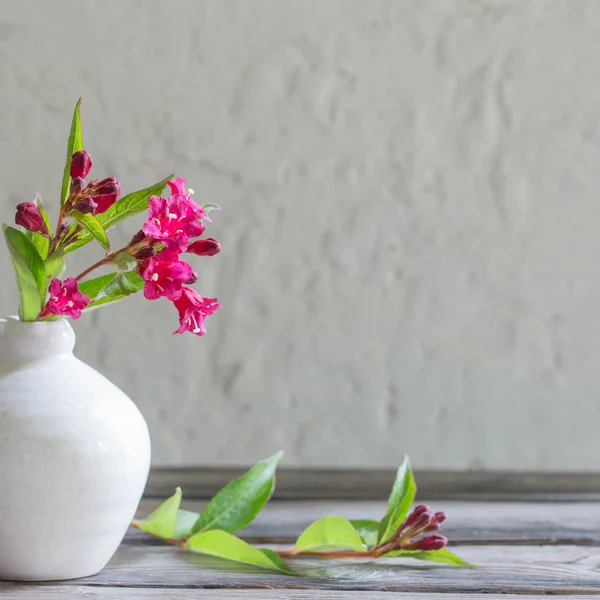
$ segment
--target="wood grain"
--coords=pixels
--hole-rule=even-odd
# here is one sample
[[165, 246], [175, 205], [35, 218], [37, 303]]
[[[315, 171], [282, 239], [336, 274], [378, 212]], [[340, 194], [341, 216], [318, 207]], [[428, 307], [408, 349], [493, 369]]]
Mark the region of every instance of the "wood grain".
[[[433, 497], [439, 499], [458, 499], [555, 501], [600, 500], [600, 473], [536, 473], [514, 472], [417, 471], [415, 475], [422, 497]], [[326, 499], [383, 500], [387, 498], [395, 476], [395, 471], [387, 469], [378, 470], [302, 469], [280, 468], [278, 472], [275, 499]], [[175, 487], [180, 486], [185, 489], [188, 498], [201, 499], [209, 498], [233, 478], [238, 476], [246, 469], [197, 467], [193, 468], [154, 468], [150, 474], [145, 496], [162, 498], [170, 495]]]
[[[425, 593], [416, 596], [412, 593], [402, 593], [351, 591], [319, 590], [239, 590], [205, 589], [169, 590], [167, 596], [164, 588], [107, 588], [87, 586], [74, 587], [64, 586], [41, 586], [37, 585], [25, 586], [0, 583], [0, 597], [4, 600], [37, 600], [38, 598], [52, 600], [73, 598], [95, 600], [349, 600], [416, 600], [439, 600], [441, 595]], [[473, 593], [467, 596], [463, 594], [448, 593], [443, 595], [443, 600], [490, 600], [490, 594]], [[539, 595], [510, 595], [501, 595], [502, 600], [541, 600]], [[561, 595], [552, 595], [553, 600], [589, 600], [589, 595]]]
[[71, 587], [90, 586], [95, 587], [191, 589], [278, 589], [397, 592], [441, 594], [504, 593], [523, 594], [600, 594], [600, 549], [569, 546], [523, 547], [503, 546], [466, 546], [461, 549], [461, 556], [480, 565], [479, 569], [467, 570], [399, 560], [340, 562], [313, 560], [294, 561], [292, 565], [302, 573], [302, 578], [271, 574], [266, 571], [229, 563], [212, 558], [196, 555], [173, 548], [124, 544], [106, 569], [97, 575], [86, 579], [62, 584]]
[[[571, 544], [600, 545], [600, 504], [591, 502], [573, 503], [544, 503], [436, 501], [429, 502], [433, 509], [446, 511], [449, 517], [444, 525], [444, 533], [456, 544], [474, 543], [545, 544]], [[352, 519], [380, 519], [385, 512], [385, 502], [318, 501], [310, 502], [272, 501], [246, 530], [241, 534], [245, 539], [255, 542], [293, 542], [310, 523], [321, 517], [329, 515], [340, 515]], [[141, 516], [146, 516], [157, 506], [159, 500], [143, 500], [138, 511]], [[199, 512], [206, 503], [199, 501], [185, 501], [183, 507]], [[140, 542], [144, 539], [150, 544], [155, 543], [150, 538], [137, 536]]]

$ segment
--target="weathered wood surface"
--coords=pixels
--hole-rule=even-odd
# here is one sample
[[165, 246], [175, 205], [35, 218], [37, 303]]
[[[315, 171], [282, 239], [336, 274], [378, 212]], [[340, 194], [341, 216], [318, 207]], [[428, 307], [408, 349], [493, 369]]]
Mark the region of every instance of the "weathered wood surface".
[[[213, 589], [191, 589], [182, 591], [142, 588], [100, 588], [88, 586], [73, 587], [63, 586], [35, 586], [16, 586], [0, 587], [2, 600], [37, 600], [38, 598], [50, 600], [68, 599], [103, 600], [266, 600], [428, 600], [440, 600], [440, 594], [425, 594], [378, 592], [321, 590], [235, 590]], [[450, 593], [442, 595], [443, 600], [489, 600], [495, 596], [475, 593], [467, 595]], [[541, 600], [541, 595], [513, 595], [501, 595], [502, 600]], [[589, 595], [562, 595], [552, 595], [552, 600], [589, 600]]]
[[[586, 502], [568, 503], [472, 502], [434, 500], [429, 503], [434, 510], [445, 510], [449, 516], [444, 526], [444, 532], [454, 543], [567, 544], [600, 544], [600, 503]], [[340, 515], [352, 519], [380, 519], [385, 512], [385, 502], [317, 501], [310, 502], [272, 501], [246, 530], [240, 535], [250, 541], [293, 542], [306, 526], [318, 518], [329, 515]], [[146, 516], [159, 504], [160, 500], [146, 499], [140, 504], [139, 515]], [[184, 507], [199, 512], [206, 503], [201, 501], [184, 501]]]
[[[131, 530], [113, 559], [103, 572], [83, 580], [35, 585], [0, 583], [0, 600], [51, 598], [146, 599], [263, 600], [381, 600], [389, 598], [424, 600], [471, 600], [489, 598], [533, 599], [548, 595], [567, 599], [600, 596], [600, 502], [591, 502], [587, 493], [577, 502], [544, 502], [435, 500], [428, 502], [435, 510], [443, 509], [450, 515], [444, 529], [460, 556], [480, 567], [468, 570], [398, 559], [349, 561], [295, 560], [292, 565], [302, 576], [292, 577], [189, 553], [167, 545], [141, 532]], [[260, 545], [275, 548], [288, 547], [307, 525], [321, 516], [338, 514], [351, 518], [380, 518], [385, 510], [385, 502], [360, 500], [296, 501], [272, 501], [242, 536]], [[145, 499], [138, 510], [141, 517], [150, 513], [161, 500]], [[183, 504], [190, 510], [200, 510], [205, 501], [189, 500]], [[166, 490], [161, 499], [171, 492]]]
[[[416, 476], [421, 496], [445, 500], [451, 499], [506, 500], [513, 499], [543, 501], [563, 500], [561, 501], [600, 500], [600, 473], [561, 473], [416, 471]], [[277, 476], [276, 499], [302, 499], [319, 500], [324, 499], [383, 500], [387, 498], [395, 476], [395, 471], [390, 469], [373, 470], [307, 469], [279, 468]], [[245, 470], [240, 468], [207, 468], [156, 468], [152, 470], [145, 493], [146, 497], [164, 497], [171, 494], [174, 487], [181, 486], [189, 499], [205, 499], [210, 497], [233, 478], [241, 474]]]
[[[440, 594], [425, 594], [378, 592], [321, 590], [235, 590], [213, 589], [191, 589], [182, 591], [142, 588], [100, 588], [88, 586], [73, 587], [63, 586], [13, 586], [5, 588], [0, 587], [2, 600], [37, 600], [38, 598], [50, 600], [68, 599], [101, 600], [261, 600], [413, 600], [440, 600]], [[489, 600], [495, 596], [475, 593], [467, 595], [450, 593], [442, 595], [443, 600]], [[513, 595], [501, 595], [502, 600], [541, 600], [541, 595]], [[589, 600], [589, 595], [562, 595], [552, 595], [552, 600]]]
[[296, 560], [291, 564], [304, 576], [295, 578], [241, 565], [233, 567], [228, 563], [213, 558], [190, 554], [172, 547], [136, 545], [125, 543], [104, 571], [93, 577], [62, 584], [67, 587], [150, 588], [169, 590], [169, 598], [185, 598], [184, 594], [174, 590], [205, 589], [298, 589], [352, 591], [402, 592], [414, 594], [426, 593], [444, 595], [449, 593], [466, 594], [481, 592], [500, 594], [565, 594], [600, 595], [600, 549], [572, 546], [525, 547], [521, 546], [462, 546], [460, 552], [463, 557], [478, 564], [480, 568], [471, 570], [451, 568], [399, 559], [374, 561], [344, 561]]

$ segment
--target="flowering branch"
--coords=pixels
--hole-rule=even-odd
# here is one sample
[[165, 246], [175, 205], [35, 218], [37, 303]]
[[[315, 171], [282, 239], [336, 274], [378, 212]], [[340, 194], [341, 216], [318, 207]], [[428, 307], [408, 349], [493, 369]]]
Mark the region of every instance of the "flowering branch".
[[305, 558], [340, 559], [378, 559], [382, 557], [404, 557], [436, 562], [454, 566], [471, 566], [446, 548], [448, 539], [436, 533], [446, 519], [445, 512], [433, 512], [427, 505], [418, 505], [409, 513], [416, 491], [416, 487], [408, 459], [400, 466], [388, 503], [388, 509], [381, 521], [360, 520], [352, 521], [340, 516], [332, 516], [319, 519], [305, 529], [292, 549], [274, 550], [255, 548], [232, 534], [248, 526], [269, 499], [274, 489], [274, 475], [281, 453], [259, 463], [239, 478], [231, 482], [217, 494], [200, 514], [180, 509], [182, 494], [180, 488], [145, 520], [133, 520], [132, 526], [179, 548], [261, 567], [292, 575], [296, 574], [287, 561]]
[[[171, 176], [150, 187], [121, 197], [121, 183], [114, 177], [107, 177], [100, 180], [88, 179], [93, 166], [92, 156], [83, 147], [79, 100], [74, 111], [68, 144], [56, 231], [52, 230], [45, 208], [39, 196], [32, 202], [18, 204], [15, 219], [16, 228], [4, 225], [4, 234], [14, 266], [20, 294], [19, 318], [23, 321], [35, 321], [64, 317], [79, 318], [84, 311], [113, 302], [140, 291], [150, 300], [165, 298], [173, 303], [179, 314], [179, 327], [174, 333], [189, 331], [197, 335], [204, 335], [206, 318], [220, 308], [217, 298], [205, 298], [189, 287], [198, 280], [198, 272], [180, 258], [184, 253], [202, 256], [214, 256], [222, 246], [213, 238], [197, 239], [204, 233], [210, 209], [219, 208], [213, 204], [199, 205], [193, 199], [182, 178]], [[60, 279], [66, 267], [65, 255], [77, 249], [95, 239], [105, 250], [106, 255], [74, 277]], [[147, 217], [141, 229], [127, 246], [111, 253], [107, 230], [119, 222], [146, 210]], [[115, 267], [113, 273], [91, 279], [87, 279], [97, 268], [107, 265]], [[170, 196], [162, 197], [164, 187], [170, 187]]]

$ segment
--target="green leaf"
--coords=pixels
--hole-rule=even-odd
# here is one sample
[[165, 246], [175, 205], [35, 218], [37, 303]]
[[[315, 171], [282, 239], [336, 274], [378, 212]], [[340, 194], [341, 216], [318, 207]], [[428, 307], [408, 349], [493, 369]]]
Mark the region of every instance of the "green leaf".
[[219, 529], [230, 532], [235, 532], [247, 526], [255, 517], [269, 499], [273, 491], [275, 482], [275, 471], [282, 454], [281, 452], [258, 463], [243, 475], [232, 481], [217, 493], [202, 512], [193, 529], [194, 533], [215, 529]]
[[144, 281], [140, 275], [134, 272], [118, 273], [115, 278], [103, 288], [100, 291], [98, 295], [98, 299], [108, 297], [117, 300], [130, 295], [139, 291], [144, 288]]
[[30, 231], [23, 228], [19, 230], [26, 236], [36, 249], [41, 258], [46, 259], [49, 248], [49, 241], [47, 237], [37, 232]]
[[65, 271], [66, 265], [63, 252], [61, 248], [59, 248], [47, 257], [44, 261], [44, 265], [48, 281], [55, 278], [60, 278]]
[[126, 272], [133, 271], [137, 266], [137, 259], [131, 254], [127, 252], [120, 252], [112, 258], [112, 262], [117, 266], [120, 272]]
[[80, 116], [81, 97], [78, 101], [74, 110], [69, 137], [68, 142], [66, 163], [64, 171], [61, 192], [61, 206], [64, 204], [69, 196], [71, 180], [70, 171], [72, 156], [74, 153], [83, 149], [82, 132]]
[[45, 225], [49, 233], [52, 235], [53, 231], [49, 218], [42, 200], [40, 195], [37, 193], [34, 199], [34, 202], [40, 211]]
[[374, 520], [350, 520], [350, 522], [368, 547], [377, 545], [379, 522]]
[[38, 316], [42, 307], [42, 300], [46, 292], [46, 275], [43, 262], [35, 247], [25, 234], [15, 228], [3, 225], [4, 234], [15, 271], [20, 297], [19, 317], [23, 321], [34, 321]]
[[297, 575], [284, 561], [276, 552], [270, 549], [260, 548], [259, 550], [264, 554], [274, 563], [279, 567], [279, 570], [291, 575]]
[[[166, 178], [150, 187], [131, 193], [123, 197], [114, 204], [105, 212], [97, 216], [98, 220], [103, 227], [105, 231], [109, 229], [120, 221], [134, 215], [147, 209], [149, 200], [151, 196], [160, 195], [168, 182], [175, 175], [171, 174]], [[86, 231], [82, 231], [73, 242], [69, 243], [65, 249], [65, 253], [71, 252], [87, 244], [93, 239], [90, 233]]]
[[103, 227], [96, 217], [94, 217], [91, 213], [83, 214], [73, 209], [70, 214], [78, 223], [84, 227], [86, 231], [94, 237], [103, 247], [104, 249], [108, 251], [110, 247], [106, 233]]
[[139, 522], [139, 529], [146, 532], [161, 538], [171, 538], [176, 528], [179, 507], [181, 503], [182, 495], [181, 489], [177, 487], [174, 495], [165, 501], [145, 519]]
[[421, 551], [417, 550], [401, 550], [393, 551], [384, 555], [386, 557], [403, 557], [427, 561], [445, 564], [459, 567], [476, 568], [476, 565], [474, 565], [465, 561], [455, 554], [445, 548], [438, 550]]
[[197, 533], [187, 540], [187, 548], [200, 553], [240, 563], [251, 565], [262, 568], [293, 574], [292, 570], [280, 559], [277, 561], [272, 558], [271, 552], [255, 548], [231, 534], [220, 530], [214, 530]]
[[351, 523], [343, 517], [337, 516], [329, 516], [320, 519], [311, 524], [299, 537], [294, 548], [298, 551], [316, 551], [346, 549], [361, 551], [365, 551], [366, 547], [361, 537]]
[[115, 273], [110, 273], [92, 279], [81, 282], [78, 285], [79, 290], [93, 300], [104, 287], [116, 278], [117, 274]]
[[221, 211], [221, 207], [217, 204], [213, 203], [206, 203], [202, 205], [204, 212], [207, 214], [212, 211], [217, 210], [217, 211]]
[[172, 537], [177, 540], [186, 538], [192, 535], [193, 527], [199, 517], [199, 513], [181, 509], [178, 512], [177, 523]]
[[398, 470], [394, 484], [388, 502], [388, 509], [379, 526], [379, 544], [389, 540], [406, 517], [413, 503], [416, 492], [416, 486], [410, 465], [409, 457], [405, 457], [404, 461]]

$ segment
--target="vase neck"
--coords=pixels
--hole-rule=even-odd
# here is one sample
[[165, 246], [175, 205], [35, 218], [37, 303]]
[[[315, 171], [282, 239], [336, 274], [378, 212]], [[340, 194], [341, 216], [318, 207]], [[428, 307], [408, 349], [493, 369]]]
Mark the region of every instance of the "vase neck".
[[0, 362], [4, 363], [40, 360], [46, 358], [63, 354], [71, 354], [75, 344], [75, 334], [70, 324], [65, 319], [45, 322], [21, 322], [17, 318], [11, 317], [0, 320]]

